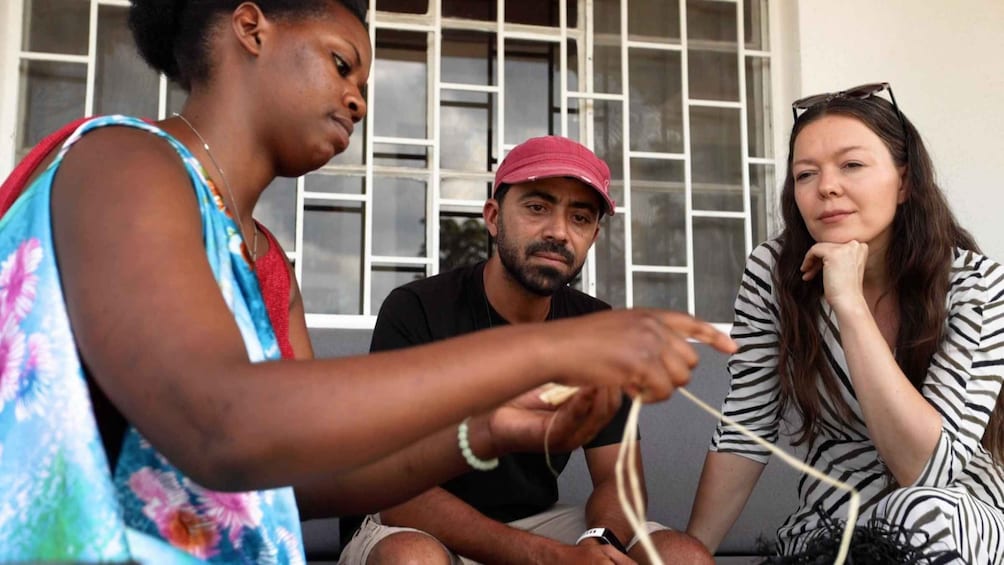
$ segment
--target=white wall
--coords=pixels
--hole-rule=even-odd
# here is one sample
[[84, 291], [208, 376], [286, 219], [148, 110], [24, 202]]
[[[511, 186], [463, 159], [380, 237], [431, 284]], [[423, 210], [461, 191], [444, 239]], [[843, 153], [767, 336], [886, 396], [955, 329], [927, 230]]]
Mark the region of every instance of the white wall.
[[[783, 32], [797, 38], [797, 55], [780, 64], [787, 77], [797, 76], [798, 92], [780, 90], [776, 101], [786, 107], [795, 97], [878, 81], [890, 81], [902, 111], [913, 121], [924, 138], [939, 174], [939, 181], [961, 223], [974, 234], [986, 254], [1004, 262], [1004, 0], [779, 0], [773, 6], [795, 16]], [[790, 128], [790, 111], [785, 129]]]

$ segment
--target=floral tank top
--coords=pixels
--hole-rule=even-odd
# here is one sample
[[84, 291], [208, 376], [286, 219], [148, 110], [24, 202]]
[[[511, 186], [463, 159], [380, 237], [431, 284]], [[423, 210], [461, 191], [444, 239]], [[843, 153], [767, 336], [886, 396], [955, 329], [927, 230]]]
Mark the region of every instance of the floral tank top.
[[54, 249], [49, 208], [53, 178], [69, 148], [86, 133], [102, 126], [128, 126], [146, 131], [169, 142], [185, 164], [200, 206], [206, 254], [223, 296], [239, 328], [251, 362], [279, 359], [279, 350], [254, 273], [247, 262], [239, 229], [225, 208], [222, 197], [191, 153], [168, 133], [138, 119], [107, 115], [84, 123], [65, 142], [57, 158], [0, 219], [0, 561], [61, 561], [183, 563], [207, 561], [224, 563], [304, 563], [299, 517], [291, 488], [225, 494], [205, 489], [186, 477], [133, 428], [128, 429], [114, 473], [109, 468], [65, 306]]

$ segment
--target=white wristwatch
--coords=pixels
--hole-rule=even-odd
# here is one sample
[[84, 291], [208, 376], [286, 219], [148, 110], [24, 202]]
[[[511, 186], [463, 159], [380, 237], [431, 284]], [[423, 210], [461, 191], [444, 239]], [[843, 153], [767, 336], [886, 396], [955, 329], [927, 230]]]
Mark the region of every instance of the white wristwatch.
[[622, 553], [627, 554], [627, 550], [623, 544], [611, 530], [603, 527], [597, 527], [586, 530], [576, 541], [576, 545], [587, 538], [596, 538], [603, 544], [609, 544]]

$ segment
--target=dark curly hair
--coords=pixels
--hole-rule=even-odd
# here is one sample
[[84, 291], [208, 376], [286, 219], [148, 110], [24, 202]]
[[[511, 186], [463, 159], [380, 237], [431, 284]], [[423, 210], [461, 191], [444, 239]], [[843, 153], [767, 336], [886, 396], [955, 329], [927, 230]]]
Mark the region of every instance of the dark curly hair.
[[[203, 81], [209, 76], [210, 66], [207, 48], [213, 22], [218, 15], [231, 12], [245, 0], [130, 0], [128, 23], [140, 55], [151, 67], [189, 91], [193, 82]], [[290, 19], [320, 15], [334, 3], [342, 4], [365, 25], [367, 1], [363, 0], [256, 0], [256, 4], [267, 16], [277, 19]]]

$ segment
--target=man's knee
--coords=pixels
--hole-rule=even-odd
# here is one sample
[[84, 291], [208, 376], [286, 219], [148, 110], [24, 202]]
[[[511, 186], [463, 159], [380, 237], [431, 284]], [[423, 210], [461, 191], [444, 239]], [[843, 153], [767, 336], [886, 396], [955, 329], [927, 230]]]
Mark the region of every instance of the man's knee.
[[[666, 565], [714, 565], [714, 559], [708, 550], [701, 542], [685, 533], [671, 530], [662, 530], [650, 534], [654, 545]], [[639, 542], [632, 549], [632, 555], [639, 550], [644, 553], [644, 549]], [[647, 558], [639, 561], [639, 563], [648, 563]]]
[[373, 548], [367, 560], [367, 565], [447, 565], [451, 564], [451, 558], [442, 544], [432, 536], [417, 532], [399, 532], [386, 537], [378, 542]]

